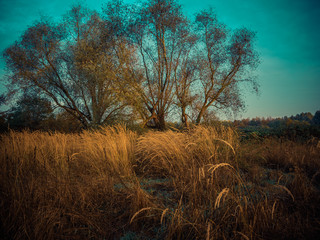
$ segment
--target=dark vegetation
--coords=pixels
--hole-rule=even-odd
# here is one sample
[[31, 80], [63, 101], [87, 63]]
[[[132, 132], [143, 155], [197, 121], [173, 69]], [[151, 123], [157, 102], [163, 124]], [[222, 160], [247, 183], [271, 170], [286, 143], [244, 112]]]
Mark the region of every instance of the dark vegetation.
[[282, 118], [266, 118], [268, 119], [263, 118], [245, 119], [238, 121], [237, 120], [233, 122], [233, 126], [237, 127], [240, 131], [244, 133], [246, 137], [250, 137], [262, 138], [271, 137], [284, 138], [289, 139], [295, 141], [307, 141], [313, 138], [320, 138], [320, 127], [319, 123], [320, 111], [317, 111], [314, 116], [310, 113], [303, 113], [288, 117], [286, 116]]

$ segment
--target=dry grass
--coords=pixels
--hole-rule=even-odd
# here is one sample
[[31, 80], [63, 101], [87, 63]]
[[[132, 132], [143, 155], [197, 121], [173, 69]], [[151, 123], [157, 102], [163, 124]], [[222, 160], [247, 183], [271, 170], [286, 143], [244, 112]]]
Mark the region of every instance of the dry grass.
[[80, 134], [69, 134], [34, 132], [11, 132], [1, 136], [0, 154], [1, 226], [1, 235], [8, 239], [121, 239], [193, 239], [313, 239], [318, 236], [320, 225], [319, 191], [320, 187], [320, 148], [313, 142], [303, 144], [266, 138], [263, 142], [252, 142], [240, 143], [237, 133], [232, 128], [222, 127], [199, 127], [183, 132], [147, 132], [140, 136], [122, 126], [91, 131], [85, 131]]

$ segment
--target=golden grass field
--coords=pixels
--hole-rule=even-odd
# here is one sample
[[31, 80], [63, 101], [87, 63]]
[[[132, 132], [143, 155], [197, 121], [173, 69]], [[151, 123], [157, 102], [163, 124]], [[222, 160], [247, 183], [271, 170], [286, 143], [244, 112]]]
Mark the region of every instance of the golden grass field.
[[199, 126], [187, 131], [169, 131], [161, 132], [149, 131], [139, 135], [119, 125], [75, 134], [70, 134], [39, 132], [11, 132], [1, 135], [0, 153], [1, 235], [6, 239], [184, 239], [317, 239], [320, 235], [320, 145], [316, 140], [300, 143], [282, 139], [260, 139], [241, 142], [237, 132], [231, 128], [222, 126], [210, 127]]

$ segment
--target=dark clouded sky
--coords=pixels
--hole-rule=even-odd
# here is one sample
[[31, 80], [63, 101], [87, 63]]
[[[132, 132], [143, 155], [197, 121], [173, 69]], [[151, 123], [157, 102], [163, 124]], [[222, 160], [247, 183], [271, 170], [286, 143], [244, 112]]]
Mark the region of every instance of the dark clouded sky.
[[[257, 48], [260, 53], [261, 63], [257, 72], [262, 91], [259, 96], [247, 93], [245, 97], [247, 105], [247, 111], [241, 115], [249, 118], [257, 116], [266, 117], [270, 116], [274, 117], [288, 115], [288, 116], [302, 112], [310, 112], [314, 114], [315, 110], [320, 110], [320, 20], [320, 0], [212, 0], [179, 0], [185, 12], [191, 15], [200, 10], [210, 6], [215, 9], [219, 19], [231, 28], [247, 27], [257, 32]], [[42, 16], [47, 16], [59, 18], [77, 1], [69, 0], [27, 0], [0, 0], [0, 48], [1, 52], [16, 40], [31, 24]], [[99, 10], [106, 1], [100, 0], [88, 0], [87, 2], [83, 1], [89, 8]], [[4, 64], [1, 58], [0, 63], [0, 78], [4, 71]], [[134, 2], [128, 0], [123, 2]]]

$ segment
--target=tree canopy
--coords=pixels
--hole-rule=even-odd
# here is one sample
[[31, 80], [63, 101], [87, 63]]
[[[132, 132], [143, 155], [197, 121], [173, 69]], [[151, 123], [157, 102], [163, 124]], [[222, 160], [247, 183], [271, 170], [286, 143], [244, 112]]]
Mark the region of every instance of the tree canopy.
[[116, 119], [134, 115], [134, 118], [145, 126], [155, 127], [162, 130], [166, 128], [166, 119], [179, 111], [181, 123], [188, 127], [189, 121], [199, 124], [207, 113], [221, 109], [241, 110], [244, 105], [241, 85], [249, 83], [252, 88], [258, 90], [258, 84], [251, 75], [260, 61], [254, 46], [255, 33], [247, 28], [232, 30], [218, 20], [216, 14], [211, 10], [204, 10], [196, 14], [194, 19], [184, 14], [178, 2], [174, 0], [147, 0], [143, 5], [127, 4], [117, 1], [107, 3], [100, 13], [89, 10], [80, 5], [74, 6], [64, 17], [62, 21], [55, 23], [45, 20], [40, 20], [26, 30], [20, 39], [4, 51], [4, 56], [9, 72], [9, 82], [19, 89], [34, 88], [47, 96], [54, 105], [62, 109], [80, 122], [85, 127], [109, 123]]

